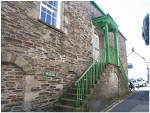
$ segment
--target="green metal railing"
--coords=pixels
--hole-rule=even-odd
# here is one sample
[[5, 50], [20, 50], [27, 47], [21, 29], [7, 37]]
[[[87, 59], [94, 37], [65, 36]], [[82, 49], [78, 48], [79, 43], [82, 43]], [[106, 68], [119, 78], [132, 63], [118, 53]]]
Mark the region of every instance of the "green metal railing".
[[75, 83], [75, 85], [77, 88], [77, 97], [76, 106], [79, 107], [82, 100], [85, 98], [85, 94], [88, 94], [89, 88], [92, 88], [96, 82], [106, 66], [106, 55], [105, 51], [106, 50], [102, 51], [100, 55], [90, 66], [82, 75]]
[[128, 79], [125, 72], [124, 68], [120, 59], [119, 58], [120, 64], [120, 70], [126, 83], [128, 87]]
[[110, 47], [110, 57], [111, 55], [110, 61], [112, 64], [117, 65], [116, 62], [116, 60], [115, 49]]
[[[106, 67], [106, 49], [104, 49], [101, 53], [99, 57], [94, 61], [82, 75], [75, 83], [75, 85], [77, 88], [77, 98], [76, 105], [78, 108], [85, 97], [86, 93], [87, 95], [90, 87], [91, 89], [99, 78], [102, 73]], [[111, 48], [110, 49], [110, 53], [111, 59], [110, 57], [111, 64], [117, 65], [115, 53], [115, 49]], [[128, 79], [125, 72], [122, 64], [120, 58], [119, 61], [120, 70], [127, 85], [128, 85]]]
[[[119, 57], [119, 64], [120, 70], [125, 81], [128, 86], [128, 79], [125, 72], [124, 68], [120, 59]], [[115, 49], [110, 47], [110, 51], [111, 61], [112, 64], [117, 65], [115, 53], [116, 50]]]

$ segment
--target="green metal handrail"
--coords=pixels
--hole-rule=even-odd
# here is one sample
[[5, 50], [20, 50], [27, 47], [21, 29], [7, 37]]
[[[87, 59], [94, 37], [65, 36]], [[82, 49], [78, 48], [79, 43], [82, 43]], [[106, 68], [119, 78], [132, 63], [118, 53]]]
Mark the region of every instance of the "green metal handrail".
[[110, 59], [111, 61], [110, 62], [115, 65], [117, 65], [116, 61], [115, 50], [115, 49], [110, 47], [110, 54], [111, 58]]
[[[112, 64], [117, 65], [115, 53], [116, 50], [115, 49], [110, 47], [110, 51], [111, 61]], [[128, 86], [128, 79], [125, 72], [124, 68], [120, 59], [119, 57], [119, 61], [120, 65], [119, 63], [120, 70], [125, 81]]]
[[125, 72], [124, 68], [120, 59], [119, 58], [120, 64], [120, 70], [122, 74], [127, 85], [128, 87], [128, 79]]
[[[111, 61], [112, 64], [117, 65], [115, 53], [116, 50], [115, 49], [110, 47], [110, 51]], [[120, 59], [119, 57], [119, 61], [120, 65], [119, 63], [120, 70], [125, 81], [128, 86], [128, 79], [125, 72], [124, 68]]]
[[77, 88], [77, 97], [76, 106], [79, 107], [81, 102], [85, 97], [85, 94], [88, 94], [89, 88], [92, 88], [96, 82], [99, 78], [99, 77], [103, 71], [106, 66], [106, 55], [105, 51], [106, 50], [102, 51], [98, 58], [93, 62], [90, 66], [82, 75], [75, 83], [75, 85]]
[[[104, 49], [100, 54], [98, 58], [94, 61], [82, 75], [75, 83], [75, 85], [77, 88], [77, 98], [76, 105], [78, 108], [85, 97], [85, 95], [89, 93], [89, 88], [92, 88], [96, 82], [99, 78], [99, 77], [102, 73], [106, 67], [107, 62], [106, 61], [106, 49]], [[109, 63], [116, 65], [118, 64], [116, 62], [115, 49], [110, 47], [110, 53], [111, 59], [110, 57], [111, 61], [110, 59], [111, 62]], [[122, 64], [120, 58], [119, 60], [119, 64], [120, 70], [125, 81], [128, 86], [128, 79], [125, 72]]]

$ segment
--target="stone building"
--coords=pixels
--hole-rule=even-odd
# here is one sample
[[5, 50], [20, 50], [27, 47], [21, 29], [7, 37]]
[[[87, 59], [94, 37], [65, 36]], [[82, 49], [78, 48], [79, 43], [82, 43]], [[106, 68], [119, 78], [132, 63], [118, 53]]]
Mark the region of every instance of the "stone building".
[[[92, 19], [102, 16], [107, 16], [99, 7], [95, 2], [83, 2], [79, 1], [77, 2], [69, 1], [55, 2], [51, 1], [47, 2], [15, 1], [2, 1], [1, 4], [1, 105], [2, 111], [46, 111], [47, 109], [52, 112], [52, 105], [62, 96], [64, 91], [68, 89], [86, 70], [90, 65], [99, 55], [105, 48], [105, 33], [98, 29], [97, 26], [92, 23]], [[127, 70], [126, 47], [125, 43], [126, 39], [119, 30], [116, 34], [118, 42], [118, 52], [121, 60], [126, 74], [127, 75]], [[111, 32], [108, 33], [110, 47], [115, 48], [114, 39], [114, 34]], [[109, 76], [101, 77], [104, 79], [110, 76], [112, 74], [107, 71]], [[110, 92], [113, 88], [113, 82], [112, 83]], [[109, 67], [114, 69], [113, 65]], [[109, 15], [109, 19], [113, 20]], [[110, 80], [116, 80], [115, 78]], [[105, 82], [102, 79], [101, 82]]]

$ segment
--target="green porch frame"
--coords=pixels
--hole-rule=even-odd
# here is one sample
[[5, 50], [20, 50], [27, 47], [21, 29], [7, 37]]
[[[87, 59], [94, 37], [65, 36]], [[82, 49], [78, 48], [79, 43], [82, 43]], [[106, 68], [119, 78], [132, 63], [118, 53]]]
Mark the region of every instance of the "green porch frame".
[[109, 32], [113, 32], [114, 33], [114, 37], [115, 43], [114, 41], [115, 47], [115, 58], [116, 56], [115, 61], [115, 62], [117, 66], [121, 65], [119, 63], [119, 59], [118, 46], [118, 42], [117, 37], [118, 27], [117, 25], [113, 20], [109, 14], [108, 15], [102, 16], [100, 16], [96, 18], [92, 19], [92, 22], [95, 27], [103, 32], [104, 32], [105, 36], [105, 41], [106, 57], [106, 61], [107, 63], [111, 63], [110, 48], [109, 42], [109, 38], [108, 34]]

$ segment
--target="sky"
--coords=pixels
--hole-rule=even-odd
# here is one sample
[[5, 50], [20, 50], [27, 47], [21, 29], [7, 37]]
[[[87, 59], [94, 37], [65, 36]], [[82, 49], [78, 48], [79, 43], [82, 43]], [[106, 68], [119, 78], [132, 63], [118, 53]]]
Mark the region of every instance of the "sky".
[[[106, 14], [109, 13], [113, 19], [117, 24], [119, 29], [123, 35], [127, 38], [126, 45], [127, 51], [127, 55], [131, 52], [131, 48], [134, 47], [135, 51], [149, 61], [150, 61], [150, 45], [148, 46], [146, 46], [144, 41], [142, 37], [142, 30], [143, 20], [147, 13], [149, 13], [150, 15], [150, 0], [95, 0], [95, 1], [99, 6]], [[142, 59], [135, 54], [133, 52], [128, 58], [128, 63], [132, 63], [133, 65], [133, 69], [129, 69], [128, 72], [128, 77], [131, 78], [144, 78], [146, 81], [147, 77], [147, 74], [146, 65]], [[150, 68], [150, 63], [149, 66]]]
[[[97, 0], [95, 1], [99, 6], [107, 15], [108, 12], [117, 24], [119, 29], [123, 35], [127, 38], [126, 45], [127, 51], [127, 55], [131, 52], [131, 48], [134, 47], [135, 51], [145, 58], [146, 59], [150, 61], [150, 45], [148, 46], [146, 46], [144, 41], [142, 37], [142, 30], [143, 20], [147, 13], [149, 13], [150, 15], [150, 0]], [[138, 56], [134, 53], [133, 53], [126, 59], [128, 59], [128, 63], [132, 63], [133, 65], [133, 69], [129, 69], [128, 72], [129, 79], [130, 78], [142, 78], [146, 80], [147, 80], [147, 71], [145, 62]], [[150, 68], [150, 65], [149, 66]]]

